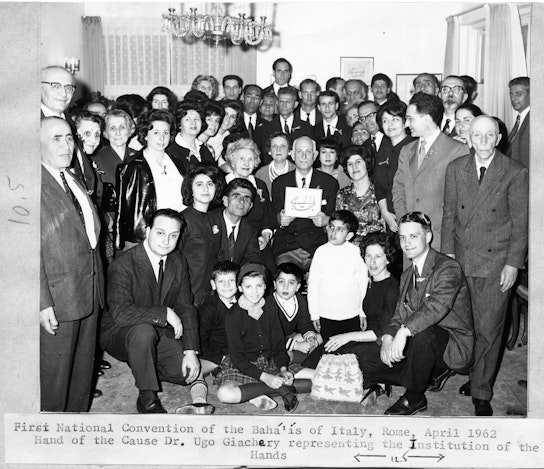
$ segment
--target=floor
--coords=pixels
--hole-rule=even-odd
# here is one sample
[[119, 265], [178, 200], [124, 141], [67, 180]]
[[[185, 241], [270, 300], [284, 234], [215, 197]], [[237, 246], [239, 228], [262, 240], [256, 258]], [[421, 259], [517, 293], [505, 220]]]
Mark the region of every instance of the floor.
[[[511, 351], [506, 349], [494, 389], [495, 394], [492, 403], [495, 416], [527, 416], [527, 390], [519, 386], [518, 381], [527, 377], [527, 345], [522, 345], [519, 338], [518, 342]], [[120, 413], [125, 414], [136, 413], [136, 401], [138, 392], [134, 385], [134, 380], [127, 364], [118, 361], [106, 354], [104, 358], [112, 364], [111, 370], [106, 370], [103, 376], [99, 378], [97, 388], [103, 392], [103, 396], [94, 400], [91, 409], [92, 413]], [[374, 406], [364, 407], [359, 404], [314, 400], [308, 395], [299, 395], [299, 406], [294, 414], [363, 414], [380, 415], [402, 395], [404, 390], [402, 387], [393, 387], [393, 394], [389, 399], [384, 395], [379, 398]], [[459, 387], [467, 380], [466, 376], [456, 375], [447, 381], [442, 391], [437, 393], [427, 393], [428, 409], [421, 415], [438, 416], [472, 416], [474, 410], [471, 399], [458, 394]], [[170, 412], [175, 412], [176, 408], [190, 402], [189, 388], [168, 383], [164, 383], [162, 391], [159, 396], [164, 407]], [[216, 389], [208, 376], [209, 392], [209, 402], [216, 407], [215, 414], [257, 414], [258, 410], [253, 405], [246, 403], [232, 405], [219, 403], [215, 395]], [[275, 409], [268, 411], [266, 415], [283, 413], [282, 399], [277, 398], [279, 405]]]

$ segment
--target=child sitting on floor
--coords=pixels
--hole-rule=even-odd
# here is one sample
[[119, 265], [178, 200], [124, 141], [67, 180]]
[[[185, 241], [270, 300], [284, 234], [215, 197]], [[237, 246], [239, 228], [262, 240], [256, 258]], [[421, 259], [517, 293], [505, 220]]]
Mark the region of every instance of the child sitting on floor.
[[307, 301], [299, 292], [303, 278], [304, 272], [300, 267], [290, 261], [277, 266], [274, 283], [274, 291], [271, 296], [277, 305], [279, 318], [286, 340], [286, 348], [291, 360], [293, 360], [294, 351], [298, 351], [307, 354], [317, 347], [321, 342], [321, 338], [315, 331], [309, 314]]
[[[210, 282], [214, 293], [198, 308], [199, 318], [199, 332], [201, 347], [200, 363], [201, 367], [200, 373], [193, 385], [200, 383], [205, 385], [204, 378], [210, 374], [214, 375], [216, 371], [220, 371], [220, 363], [227, 353], [227, 341], [225, 329], [225, 318], [236, 301], [237, 286], [236, 281], [236, 276], [239, 270], [238, 265], [230, 261], [222, 261], [215, 264]], [[175, 413], [190, 413], [190, 408], [184, 406], [177, 409]], [[202, 409], [201, 413], [205, 413], [206, 409]]]
[[249, 401], [260, 409], [267, 410], [278, 406], [271, 397], [282, 396], [286, 412], [293, 412], [298, 405], [297, 392], [310, 392], [311, 382], [307, 380], [294, 381], [294, 373], [301, 369], [300, 365], [289, 365], [289, 357], [285, 348], [284, 337], [277, 313], [275, 312], [271, 301], [265, 302], [266, 277], [265, 268], [260, 264], [251, 263], [242, 266], [238, 275], [238, 285], [242, 295], [226, 317], [225, 322], [229, 355], [222, 360], [221, 372], [217, 374], [218, 391], [217, 396], [220, 401], [226, 403], [237, 403]]
[[[329, 338], [336, 335], [366, 329], [366, 316], [362, 307], [369, 279], [367, 266], [361, 256], [359, 248], [353, 244], [348, 242], [355, 235], [358, 225], [357, 219], [353, 213], [347, 210], [337, 210], [331, 215], [327, 229], [328, 243], [319, 247], [315, 252], [309, 272], [308, 287], [308, 300], [310, 315], [316, 330], [321, 333], [323, 343], [327, 343]], [[324, 350], [322, 345], [313, 351], [302, 364], [307, 367], [315, 368]]]

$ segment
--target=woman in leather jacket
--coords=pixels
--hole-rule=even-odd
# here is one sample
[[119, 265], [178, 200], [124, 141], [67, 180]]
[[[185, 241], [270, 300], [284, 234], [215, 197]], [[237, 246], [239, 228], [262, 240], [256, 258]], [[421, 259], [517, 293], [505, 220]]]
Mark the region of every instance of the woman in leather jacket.
[[174, 137], [176, 131], [175, 120], [171, 113], [165, 110], [149, 110], [139, 119], [137, 127], [138, 139], [144, 148], [132, 156], [120, 169], [118, 187], [119, 200], [115, 223], [115, 248], [119, 250], [129, 248], [145, 239], [145, 229], [150, 215], [156, 210], [162, 208], [170, 208], [180, 211], [184, 209], [181, 193], [181, 187], [183, 180], [182, 169], [178, 163], [166, 153], [166, 148]]

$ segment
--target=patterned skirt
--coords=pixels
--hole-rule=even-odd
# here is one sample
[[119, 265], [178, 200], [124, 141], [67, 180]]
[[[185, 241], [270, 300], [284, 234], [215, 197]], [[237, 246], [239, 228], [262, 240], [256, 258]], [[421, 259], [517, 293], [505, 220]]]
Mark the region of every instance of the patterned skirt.
[[[233, 381], [241, 384], [256, 383], [260, 381], [242, 373], [241, 371], [234, 367], [230, 355], [226, 355], [221, 362], [220, 367], [215, 370], [212, 374], [214, 379], [214, 383], [218, 386], [227, 381]], [[262, 355], [259, 355], [256, 360], [250, 362], [263, 372], [275, 375], [279, 374], [279, 368], [276, 364], [273, 358], [268, 359]], [[304, 368], [303, 365], [292, 363], [288, 367], [288, 369], [293, 375]]]

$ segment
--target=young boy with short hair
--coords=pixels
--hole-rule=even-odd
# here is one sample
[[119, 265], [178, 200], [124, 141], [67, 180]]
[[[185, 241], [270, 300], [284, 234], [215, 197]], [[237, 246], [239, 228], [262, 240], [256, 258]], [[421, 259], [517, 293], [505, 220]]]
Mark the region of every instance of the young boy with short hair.
[[362, 307], [368, 283], [368, 269], [361, 256], [359, 247], [348, 242], [355, 235], [358, 225], [357, 219], [353, 213], [347, 210], [338, 210], [331, 215], [327, 228], [328, 242], [316, 250], [309, 272], [308, 285], [308, 300], [310, 315], [316, 329], [322, 336], [324, 344], [332, 336], [342, 333], [364, 330], [366, 326], [366, 316]]
[[[300, 365], [289, 365], [289, 357], [285, 348], [284, 337], [279, 318], [271, 301], [265, 301], [266, 279], [265, 267], [261, 264], [251, 263], [243, 265], [238, 275], [238, 288], [242, 294], [237, 303], [225, 318], [225, 327], [227, 338], [229, 355], [222, 360], [220, 372], [217, 377], [218, 390], [216, 395], [220, 401], [226, 403], [237, 403], [250, 401], [262, 410], [272, 409], [278, 405], [271, 397], [282, 396], [286, 412], [293, 412], [298, 404], [296, 384], [293, 374], [301, 369]], [[303, 391], [308, 392], [311, 388], [310, 380], [301, 380], [300, 386], [305, 385]]]
[[[239, 269], [238, 265], [230, 261], [222, 261], [215, 264], [210, 281], [213, 293], [198, 309], [199, 323], [199, 331], [201, 350], [200, 360], [201, 368], [199, 376], [192, 385], [206, 386], [206, 398], [207, 396], [207, 388], [204, 378], [210, 374], [214, 375], [219, 369], [222, 360], [227, 353], [227, 341], [225, 329], [225, 318], [236, 301], [237, 288], [236, 279]], [[191, 408], [200, 404], [194, 404], [178, 408], [175, 413], [194, 413]], [[200, 409], [206, 414], [205, 409]]]
[[286, 348], [292, 361], [294, 351], [298, 351], [306, 354], [311, 352], [320, 343], [320, 338], [315, 331], [309, 314], [307, 300], [299, 293], [304, 274], [303, 270], [298, 266], [290, 261], [277, 266], [274, 283], [274, 291], [271, 296], [277, 306], [278, 314], [280, 321], [286, 340]]

